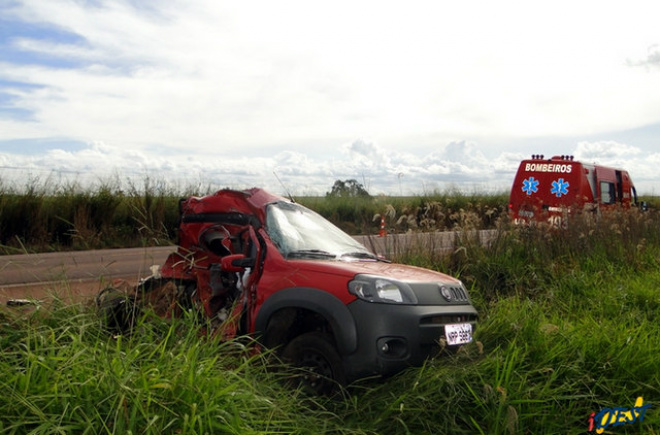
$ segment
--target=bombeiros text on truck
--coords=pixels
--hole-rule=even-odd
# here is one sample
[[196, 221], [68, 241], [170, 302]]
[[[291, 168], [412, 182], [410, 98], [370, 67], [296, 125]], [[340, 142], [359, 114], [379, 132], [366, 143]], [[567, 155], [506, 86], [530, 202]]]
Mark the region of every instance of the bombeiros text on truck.
[[516, 174], [510, 194], [509, 209], [512, 218], [515, 223], [547, 222], [556, 227], [565, 227], [568, 215], [575, 212], [588, 212], [597, 214], [605, 210], [626, 209], [638, 205], [636, 189], [628, 172], [622, 169], [596, 164], [590, 164], [577, 161], [572, 156], [562, 155], [547, 159], [542, 155], [532, 155], [530, 159], [522, 161]]

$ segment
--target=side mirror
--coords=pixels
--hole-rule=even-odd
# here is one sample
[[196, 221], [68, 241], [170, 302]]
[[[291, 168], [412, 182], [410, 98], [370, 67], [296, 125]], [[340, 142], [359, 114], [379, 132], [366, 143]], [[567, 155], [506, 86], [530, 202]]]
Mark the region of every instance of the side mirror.
[[244, 254], [235, 254], [222, 257], [221, 262], [221, 268], [223, 271], [234, 272], [242, 272], [246, 268], [253, 267], [255, 263], [255, 259], [246, 257]]

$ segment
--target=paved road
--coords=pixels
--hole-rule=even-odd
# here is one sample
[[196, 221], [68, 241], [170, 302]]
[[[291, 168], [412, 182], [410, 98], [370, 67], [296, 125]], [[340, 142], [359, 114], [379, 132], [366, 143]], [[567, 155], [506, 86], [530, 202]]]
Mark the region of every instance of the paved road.
[[104, 278], [109, 279], [134, 275], [141, 275], [149, 272], [149, 267], [154, 264], [160, 264], [175, 247], [167, 247], [99, 250], [18, 255], [0, 256], [0, 286], [21, 285], [42, 282], [53, 282], [65, 280], [86, 280]]
[[[122, 279], [135, 283], [142, 277], [150, 275], [150, 266], [162, 264], [169, 253], [176, 249], [173, 245], [164, 247], [100, 250], [0, 256], [0, 304], [4, 304], [8, 299], [28, 297], [41, 298], [48, 293], [75, 300], [97, 292], [115, 279]], [[461, 234], [453, 232], [389, 235], [385, 237], [369, 236], [355, 236], [357, 240], [373, 251], [388, 257], [420, 247], [429, 251], [451, 251]], [[483, 244], [492, 237], [493, 231], [482, 231], [476, 234]]]
[[122, 279], [135, 283], [142, 277], [150, 275], [150, 266], [163, 263], [168, 254], [176, 248], [174, 246], [150, 248], [118, 249], [34, 254], [0, 256], [0, 304], [4, 304], [8, 300], [18, 298], [31, 298], [42, 299], [53, 296], [68, 300], [78, 301], [96, 293], [115, 279]]

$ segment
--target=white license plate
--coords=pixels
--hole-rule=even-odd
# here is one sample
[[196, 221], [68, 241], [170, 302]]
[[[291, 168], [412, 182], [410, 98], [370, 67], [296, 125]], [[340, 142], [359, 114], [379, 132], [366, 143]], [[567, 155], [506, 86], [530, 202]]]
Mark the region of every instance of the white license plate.
[[445, 335], [448, 345], [456, 345], [468, 343], [472, 341], [472, 325], [468, 323], [464, 324], [451, 324], [445, 325]]

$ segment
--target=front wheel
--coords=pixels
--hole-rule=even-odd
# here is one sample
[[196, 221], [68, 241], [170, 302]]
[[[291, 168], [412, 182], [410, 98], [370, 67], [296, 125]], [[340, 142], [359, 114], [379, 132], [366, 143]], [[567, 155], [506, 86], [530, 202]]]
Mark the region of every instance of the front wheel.
[[287, 344], [282, 353], [282, 359], [286, 362], [301, 369], [300, 375], [296, 378], [295, 382], [309, 393], [316, 395], [326, 395], [336, 392], [339, 387], [346, 385], [346, 378], [341, 359], [329, 334], [318, 332], [311, 332], [300, 335]]

